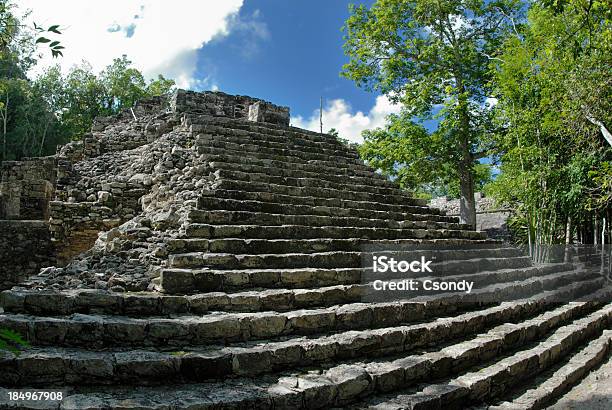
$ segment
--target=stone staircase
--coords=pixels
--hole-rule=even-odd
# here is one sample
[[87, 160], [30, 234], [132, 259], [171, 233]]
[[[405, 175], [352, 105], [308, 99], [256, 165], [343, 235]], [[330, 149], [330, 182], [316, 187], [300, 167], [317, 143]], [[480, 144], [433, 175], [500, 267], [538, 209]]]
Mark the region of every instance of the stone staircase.
[[[185, 113], [172, 132], [183, 135], [212, 183], [199, 189], [197, 199], [180, 204], [186, 215], [177, 234], [163, 238], [166, 255], [150, 292], [115, 292], [97, 289], [30, 289], [18, 286], [1, 294], [0, 328], [10, 328], [24, 335], [32, 345], [18, 356], [0, 352], [0, 408], [125, 409], [369, 408], [436, 409], [459, 408], [541, 408], [561, 396], [587, 372], [607, 358], [612, 338], [612, 290], [596, 269], [564, 262], [535, 265], [519, 250], [493, 240], [407, 194], [359, 160], [358, 154], [332, 137], [281, 125], [191, 113]], [[475, 284], [472, 292], [418, 292], [387, 300], [372, 300], [366, 262], [379, 249], [398, 256], [443, 255], [433, 272], [413, 275], [421, 283], [428, 279], [469, 280]], [[5, 392], [23, 388], [63, 390], [63, 402], [10, 402]]]

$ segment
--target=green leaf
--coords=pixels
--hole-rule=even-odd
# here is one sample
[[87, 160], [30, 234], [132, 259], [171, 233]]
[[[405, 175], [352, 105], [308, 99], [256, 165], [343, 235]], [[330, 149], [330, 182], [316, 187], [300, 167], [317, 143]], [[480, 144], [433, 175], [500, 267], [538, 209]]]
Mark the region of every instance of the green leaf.
[[39, 37], [36, 41], [37, 45], [39, 43], [49, 43], [51, 40], [47, 38], [43, 37]]
[[62, 33], [58, 30], [59, 26], [60, 25], [53, 25], [49, 27], [47, 31], [52, 32], [57, 34], [61, 34]]
[[58, 41], [54, 41], [50, 43], [49, 46], [49, 47], [54, 48], [54, 47], [59, 45], [61, 43]]

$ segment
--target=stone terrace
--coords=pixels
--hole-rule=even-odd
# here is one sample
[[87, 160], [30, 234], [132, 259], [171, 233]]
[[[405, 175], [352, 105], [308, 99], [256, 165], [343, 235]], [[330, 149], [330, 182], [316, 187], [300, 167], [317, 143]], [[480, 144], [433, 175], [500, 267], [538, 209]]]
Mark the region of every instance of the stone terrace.
[[[36, 227], [48, 227], [52, 258], [33, 263], [45, 270], [1, 293], [0, 328], [16, 329], [32, 344], [20, 356], [0, 352], [0, 408], [122, 409], [373, 408], [441, 409], [477, 407], [503, 409], [541, 408], [558, 399], [609, 354], [612, 337], [612, 291], [603, 276], [581, 263], [558, 262], [535, 266], [518, 250], [491, 239], [405, 192], [362, 162], [356, 152], [331, 136], [289, 127], [289, 110], [261, 100], [218, 93], [196, 93], [179, 90], [168, 102], [162, 99], [147, 101], [116, 117], [99, 119], [82, 141], [69, 144], [48, 160], [55, 171], [47, 180], [53, 197], [41, 202]], [[442, 292], [401, 297], [391, 301], [366, 302], [370, 284], [364, 280], [363, 260], [371, 260], [371, 246], [394, 249], [398, 256], [409, 256], [408, 248], [424, 252], [444, 248], [443, 278], [473, 280], [476, 289], [471, 294]], [[26, 387], [64, 390], [66, 396], [62, 402], [11, 403], [4, 392]], [[5, 272], [22, 268], [16, 261], [34, 246], [0, 247]], [[11, 179], [21, 186], [34, 186], [27, 175]], [[15, 194], [9, 194], [13, 219], [18, 219]], [[5, 244], [14, 241], [4, 229], [0, 235]]]

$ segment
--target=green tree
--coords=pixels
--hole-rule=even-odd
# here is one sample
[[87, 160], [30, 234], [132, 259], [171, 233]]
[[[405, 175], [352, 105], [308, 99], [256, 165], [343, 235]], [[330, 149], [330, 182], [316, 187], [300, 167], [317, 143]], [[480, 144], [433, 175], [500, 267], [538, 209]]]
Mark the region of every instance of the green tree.
[[[404, 112], [398, 115], [390, 115], [384, 128], [363, 131], [364, 143], [359, 147], [360, 155], [373, 166], [400, 183], [403, 188], [415, 191], [419, 196], [432, 197], [444, 195], [453, 198], [460, 197], [460, 185], [456, 169], [448, 159], [453, 156], [453, 147], [444, 137], [443, 133], [430, 133], [421, 125], [411, 120], [410, 115]], [[491, 180], [490, 166], [478, 163], [473, 166], [475, 189], [482, 190], [485, 184]]]
[[146, 82], [141, 72], [135, 68], [131, 66], [131, 62], [125, 54], [122, 57], [114, 59], [111, 65], [107, 66], [100, 75], [100, 80], [106, 92], [106, 107], [109, 111], [116, 112], [120, 111], [125, 108], [133, 107], [136, 102], [146, 96]]
[[169, 94], [173, 91], [174, 81], [166, 78], [161, 75], [147, 83], [140, 71], [133, 67], [127, 57], [124, 56], [113, 61], [100, 75], [96, 75], [87, 61], [71, 68], [64, 77], [59, 67], [53, 67], [47, 70], [35, 80], [35, 84], [43, 90], [45, 98], [58, 120], [59, 132], [65, 136], [65, 140], [78, 139], [90, 130], [93, 120], [98, 116], [107, 116], [119, 113], [123, 109], [130, 108], [140, 99]]
[[115, 113], [109, 101], [112, 99], [105, 84], [94, 73], [91, 66], [86, 62], [82, 62], [79, 66], [73, 67], [68, 73], [65, 78], [64, 83], [65, 90], [62, 105], [63, 110], [60, 115], [60, 120], [71, 139], [79, 139], [84, 133], [89, 132], [94, 119], [98, 116], [107, 116]]
[[53, 57], [60, 56], [63, 48], [59, 41], [50, 39], [47, 37], [60, 34], [57, 24], [45, 29], [34, 24], [34, 29], [22, 24], [23, 17], [14, 16], [14, 4], [8, 1], [0, 0], [0, 131], [1, 139], [0, 160], [17, 159], [24, 156], [41, 154], [48, 142], [54, 140], [56, 121], [46, 102], [41, 89], [34, 86], [27, 76], [28, 71], [36, 62], [36, 52], [39, 46], [45, 44], [51, 49]]
[[107, 66], [102, 72], [99, 77], [100, 84], [104, 88], [106, 101], [104, 105], [106, 110], [113, 113], [119, 112], [123, 109], [133, 107], [138, 100], [155, 96], [170, 94], [175, 84], [174, 80], [166, 79], [162, 74], [146, 83], [143, 75], [139, 70], [132, 66], [132, 62], [124, 54], [122, 57], [114, 59], [111, 65]]
[[[344, 66], [343, 75], [362, 87], [380, 92], [402, 103], [407, 114], [402, 119], [417, 118], [421, 120], [432, 118], [437, 107], [442, 107], [436, 116], [440, 121], [436, 135], [431, 137], [441, 149], [422, 159], [422, 164], [429, 161], [440, 162], [457, 176], [460, 185], [461, 207], [460, 213], [462, 222], [475, 225], [475, 206], [474, 193], [475, 181], [474, 168], [480, 158], [489, 155], [487, 137], [491, 131], [490, 113], [483, 103], [489, 95], [489, 63], [497, 46], [512, 23], [512, 18], [517, 12], [517, 0], [471, 0], [467, 1], [447, 0], [379, 0], [369, 9], [364, 6], [351, 6], [349, 18], [344, 26], [345, 36], [344, 50], [350, 61]], [[407, 129], [416, 133], [405, 137], [413, 142], [427, 135], [407, 124]]]
[[502, 201], [512, 204], [517, 210], [519, 223], [517, 225], [530, 249], [537, 257], [540, 252], [539, 244], [570, 243], [575, 235], [580, 235], [583, 242], [590, 242], [599, 236], [597, 221], [610, 216], [610, 184], [606, 182], [612, 175], [609, 165], [612, 153], [606, 135], [611, 119], [610, 103], [612, 79], [609, 68], [612, 49], [611, 11], [603, 1], [570, 0], [536, 3], [529, 9], [527, 21], [511, 36], [506, 40], [495, 66], [495, 91], [500, 103], [495, 108], [496, 120], [503, 131], [496, 134], [496, 138], [502, 159], [500, 177], [491, 185], [491, 191]]
[[175, 87], [175, 81], [171, 79], [166, 79], [163, 75], [159, 74], [157, 78], [150, 81], [146, 87], [146, 95], [150, 97], [157, 96], [169, 95], [174, 91]]

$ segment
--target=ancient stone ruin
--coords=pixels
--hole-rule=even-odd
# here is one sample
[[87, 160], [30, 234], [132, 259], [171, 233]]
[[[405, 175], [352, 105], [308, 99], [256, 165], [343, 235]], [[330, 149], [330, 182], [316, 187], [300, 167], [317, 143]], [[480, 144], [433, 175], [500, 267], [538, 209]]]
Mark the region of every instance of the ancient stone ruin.
[[[501, 206], [494, 201], [493, 198], [483, 196], [482, 193], [477, 192], [475, 196], [476, 202], [476, 229], [487, 233], [488, 237], [508, 241], [511, 239], [511, 233], [508, 226], [508, 220], [512, 214], [512, 208]], [[435, 207], [445, 211], [447, 215], [459, 215], [460, 211], [460, 199], [448, 199], [445, 197], [440, 197], [429, 200], [429, 206]]]
[[[205, 409], [374, 407], [434, 409], [479, 406], [503, 409], [539, 408], [553, 401], [607, 357], [612, 339], [612, 291], [605, 277], [578, 257], [535, 266], [520, 250], [494, 240], [410, 195], [362, 162], [355, 151], [332, 136], [289, 127], [289, 110], [258, 99], [213, 92], [198, 93], [180, 90], [171, 97], [144, 101], [117, 116], [97, 119], [88, 135], [61, 148], [55, 156], [3, 163], [0, 178], [0, 244], [1, 328], [21, 333], [31, 344], [18, 355], [0, 350], [0, 405], [10, 408], [111, 409]], [[400, 257], [433, 257], [434, 273], [414, 274], [420, 284], [433, 279], [472, 281], [475, 290], [419, 292], [373, 300], [367, 272], [376, 248]], [[62, 390], [62, 401], [11, 403], [6, 392], [25, 388]]]

